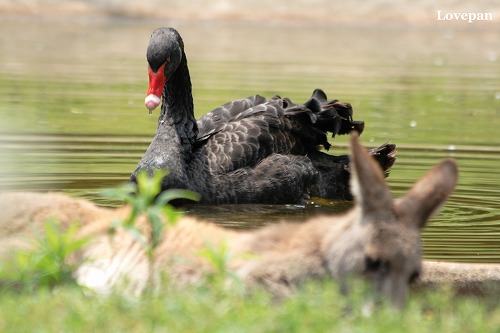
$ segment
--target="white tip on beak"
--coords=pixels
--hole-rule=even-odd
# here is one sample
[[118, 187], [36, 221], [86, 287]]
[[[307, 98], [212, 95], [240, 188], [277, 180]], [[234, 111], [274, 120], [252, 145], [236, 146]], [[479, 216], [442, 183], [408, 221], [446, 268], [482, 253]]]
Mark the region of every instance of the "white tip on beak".
[[160, 104], [161, 100], [156, 95], [152, 94], [149, 94], [145, 99], [145, 105], [150, 112], [152, 111]]

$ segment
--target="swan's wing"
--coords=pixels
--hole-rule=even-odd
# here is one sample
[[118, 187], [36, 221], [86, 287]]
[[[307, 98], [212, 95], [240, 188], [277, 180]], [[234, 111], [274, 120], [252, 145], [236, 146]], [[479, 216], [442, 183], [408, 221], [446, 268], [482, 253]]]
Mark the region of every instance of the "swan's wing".
[[225, 115], [227, 120], [221, 120], [214, 122], [204, 145], [205, 152], [209, 161], [211, 170], [222, 172], [232, 171], [242, 167], [253, 166], [266, 157], [274, 153], [289, 153], [295, 143], [293, 137], [288, 133], [289, 122], [284, 116], [285, 111], [279, 101], [269, 100], [246, 109], [232, 108], [230, 116]]
[[359, 132], [363, 131], [364, 122], [352, 121], [352, 107], [347, 103], [343, 103], [336, 100], [328, 102], [326, 96], [323, 91], [318, 89], [313, 92], [311, 99], [303, 104], [295, 104], [287, 98], [274, 97], [268, 100], [258, 95], [228, 103], [214, 110], [203, 117], [198, 121], [199, 133], [197, 139], [198, 145], [204, 149], [210, 164], [210, 169], [219, 172], [227, 172], [235, 170], [241, 167], [253, 166], [266, 157], [274, 153], [304, 155], [320, 146], [328, 149], [330, 145], [327, 139], [328, 131], [334, 136], [338, 134], [345, 134], [354, 129]]
[[197, 141], [204, 141], [214, 134], [220, 131], [224, 128], [225, 124], [242, 114], [246, 110], [260, 104], [266, 103], [267, 101], [264, 97], [257, 95], [229, 102], [215, 109], [201, 117], [197, 122], [198, 132]]

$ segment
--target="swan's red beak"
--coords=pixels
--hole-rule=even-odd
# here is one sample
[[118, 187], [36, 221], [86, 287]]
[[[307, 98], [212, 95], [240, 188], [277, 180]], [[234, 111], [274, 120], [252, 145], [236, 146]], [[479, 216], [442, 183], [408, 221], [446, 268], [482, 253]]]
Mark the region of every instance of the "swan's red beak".
[[145, 105], [148, 109], [150, 113], [160, 104], [163, 89], [166, 82], [166, 77], [164, 73], [165, 63], [158, 69], [157, 73], [153, 71], [149, 65], [148, 67], [149, 83], [149, 87], [147, 92], [147, 96], [145, 99]]

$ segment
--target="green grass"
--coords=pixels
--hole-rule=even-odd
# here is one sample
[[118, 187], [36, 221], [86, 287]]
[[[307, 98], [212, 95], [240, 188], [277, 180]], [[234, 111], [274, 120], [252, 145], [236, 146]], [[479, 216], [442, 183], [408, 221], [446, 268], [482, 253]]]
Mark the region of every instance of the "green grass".
[[203, 332], [420, 332], [498, 332], [500, 325], [500, 308], [494, 306], [496, 300], [480, 298], [453, 298], [447, 291], [413, 294], [405, 310], [398, 312], [384, 305], [371, 312], [362, 309], [368, 292], [360, 286], [348, 297], [339, 295], [337, 285], [330, 281], [320, 283], [310, 283], [291, 297], [278, 302], [272, 300], [264, 291], [245, 296], [237, 291], [208, 285], [186, 289], [169, 288], [158, 295], [132, 300], [115, 295], [104, 297], [85, 295], [77, 287], [65, 286], [51, 291], [41, 290], [35, 294], [23, 293], [0, 293], [0, 331], [7, 332]]
[[72, 274], [76, 266], [69, 263], [70, 256], [87, 244], [88, 238], [81, 238], [77, 240], [74, 236], [78, 229], [78, 225], [74, 223], [65, 231], [61, 230], [56, 220], [49, 220], [45, 225], [44, 232], [41, 232], [33, 243], [33, 247], [29, 249], [16, 251], [11, 261], [0, 262], [0, 291], [6, 289], [30, 292], [35, 292], [41, 288], [46, 288], [50, 289], [65, 284], [77, 284]]

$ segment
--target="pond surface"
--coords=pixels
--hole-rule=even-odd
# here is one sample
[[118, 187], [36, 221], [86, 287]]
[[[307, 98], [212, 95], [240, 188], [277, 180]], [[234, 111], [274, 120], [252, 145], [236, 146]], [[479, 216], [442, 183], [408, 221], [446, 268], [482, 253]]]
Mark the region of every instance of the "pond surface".
[[[425, 257], [450, 260], [500, 262], [500, 75], [500, 31], [442, 24], [420, 28], [255, 25], [132, 21], [115, 19], [98, 21], [83, 20], [54, 22], [2, 18], [0, 44], [0, 190], [63, 191], [75, 196], [85, 197], [103, 205], [117, 205], [98, 195], [100, 189], [126, 182], [154, 135], [158, 112], [150, 116], [143, 104], [147, 86], [147, 68], [145, 50], [152, 30], [161, 25], [174, 25], [183, 35], [190, 66], [197, 117], [228, 101], [259, 93], [268, 97], [278, 94], [300, 102], [307, 100], [314, 88], [321, 87], [331, 97], [350, 102], [354, 108], [354, 118], [367, 123], [361, 140], [368, 146], [376, 146], [389, 141], [398, 144], [398, 159], [388, 180], [395, 196], [400, 196], [433, 165], [443, 158], [452, 157], [459, 161], [460, 177], [457, 189], [440, 214], [433, 219], [424, 233]], [[337, 212], [351, 207], [349, 202], [316, 201], [306, 206], [245, 205], [241, 206], [189, 207], [189, 213], [232, 227], [253, 227], [283, 219], [300, 220], [315, 214]], [[347, 137], [338, 137], [333, 141], [332, 154], [347, 153]]]

